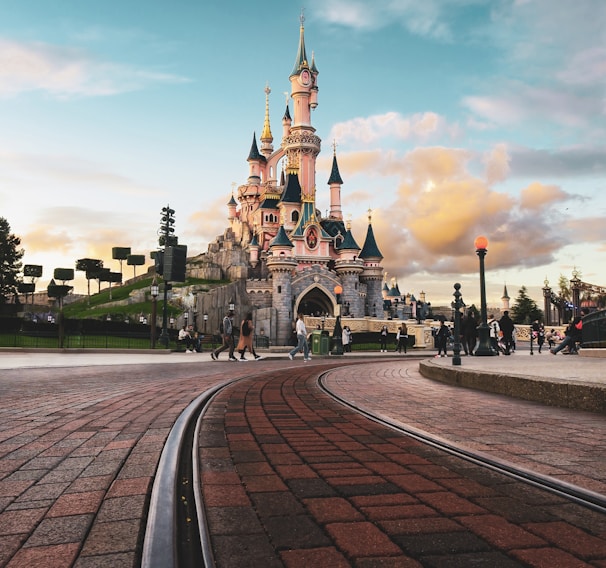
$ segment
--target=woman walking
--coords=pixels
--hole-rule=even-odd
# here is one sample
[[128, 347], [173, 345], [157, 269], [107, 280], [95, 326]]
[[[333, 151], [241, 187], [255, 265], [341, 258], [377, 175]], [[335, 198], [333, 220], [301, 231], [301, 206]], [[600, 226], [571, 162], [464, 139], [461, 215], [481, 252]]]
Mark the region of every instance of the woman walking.
[[240, 331], [240, 337], [237, 349], [240, 353], [240, 357], [239, 361], [245, 361], [249, 360], [244, 357], [245, 350], [248, 348], [249, 352], [253, 355], [255, 361], [262, 359], [262, 357], [256, 354], [253, 344], [254, 328], [252, 318], [252, 312], [247, 312], [245, 319], [241, 322]]

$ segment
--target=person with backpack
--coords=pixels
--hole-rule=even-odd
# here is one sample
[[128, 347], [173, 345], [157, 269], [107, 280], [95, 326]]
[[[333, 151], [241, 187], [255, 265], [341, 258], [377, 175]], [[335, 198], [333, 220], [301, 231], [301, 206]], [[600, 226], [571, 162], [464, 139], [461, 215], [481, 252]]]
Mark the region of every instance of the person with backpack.
[[242, 320], [240, 328], [240, 336], [237, 348], [240, 354], [240, 358], [239, 361], [249, 361], [244, 356], [247, 347], [249, 351], [253, 356], [255, 361], [262, 359], [255, 351], [253, 344], [254, 333], [254, 327], [252, 319], [252, 312], [248, 312], [243, 320]]
[[230, 309], [220, 324], [219, 329], [222, 339], [222, 346], [218, 349], [214, 351], [211, 351], [211, 358], [216, 361], [222, 351], [229, 349], [229, 361], [238, 361], [234, 356], [234, 346], [233, 323], [233, 318], [234, 312]]

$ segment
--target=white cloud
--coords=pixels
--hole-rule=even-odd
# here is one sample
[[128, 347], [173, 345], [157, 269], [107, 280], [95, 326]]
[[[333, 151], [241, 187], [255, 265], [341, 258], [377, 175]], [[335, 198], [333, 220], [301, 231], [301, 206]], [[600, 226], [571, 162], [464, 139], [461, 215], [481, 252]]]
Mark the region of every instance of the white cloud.
[[407, 118], [396, 112], [389, 112], [384, 114], [361, 118], [355, 118], [345, 122], [335, 124], [331, 130], [330, 137], [342, 143], [370, 143], [385, 138], [393, 138], [401, 140], [413, 140], [424, 141], [446, 130], [447, 126], [443, 118], [434, 112], [419, 113]]
[[414, 0], [375, 0], [371, 2], [363, 0], [316, 0], [313, 5], [316, 18], [323, 22], [362, 31], [373, 31], [397, 22], [412, 34], [424, 37], [429, 37], [444, 41], [450, 41], [452, 34], [449, 23], [449, 3], [452, 9], [452, 0], [425, 0], [421, 2]]
[[36, 42], [28, 43], [0, 39], [0, 95], [13, 96], [30, 91], [44, 91], [56, 97], [85, 96], [106, 96], [139, 89], [150, 83], [187, 82], [186, 78], [173, 75], [141, 70], [122, 64], [102, 61], [79, 49]]

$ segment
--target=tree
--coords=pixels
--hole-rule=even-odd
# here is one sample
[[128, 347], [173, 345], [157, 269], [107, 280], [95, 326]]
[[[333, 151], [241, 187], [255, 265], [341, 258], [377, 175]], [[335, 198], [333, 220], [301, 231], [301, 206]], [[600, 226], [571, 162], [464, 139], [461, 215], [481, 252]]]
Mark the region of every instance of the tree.
[[21, 260], [24, 254], [24, 250], [20, 248], [21, 240], [10, 232], [10, 226], [6, 218], [0, 217], [0, 305], [8, 303], [10, 297], [16, 295], [19, 281], [19, 275], [22, 265]]
[[543, 312], [538, 307], [537, 303], [532, 299], [528, 297], [526, 287], [522, 286], [516, 299], [513, 307], [511, 310], [514, 323], [521, 324], [529, 324], [534, 321], [543, 319]]
[[77, 260], [75, 268], [78, 271], [84, 271], [87, 281], [87, 288], [88, 302], [90, 305], [90, 279], [97, 279], [97, 275], [103, 268], [103, 260], [85, 258]]

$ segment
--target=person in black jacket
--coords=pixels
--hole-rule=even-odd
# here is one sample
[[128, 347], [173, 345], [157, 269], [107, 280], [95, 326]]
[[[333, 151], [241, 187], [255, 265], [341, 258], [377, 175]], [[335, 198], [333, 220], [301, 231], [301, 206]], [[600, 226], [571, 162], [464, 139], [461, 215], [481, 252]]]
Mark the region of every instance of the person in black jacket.
[[582, 309], [581, 312], [581, 316], [577, 316], [572, 319], [565, 331], [565, 338], [561, 341], [557, 347], [550, 349], [550, 353], [555, 354], [568, 346], [570, 354], [578, 354], [576, 344], [582, 342], [582, 317], [588, 313], [586, 309]]
[[514, 324], [512, 320], [509, 316], [509, 312], [504, 310], [503, 315], [499, 321], [499, 326], [502, 333], [502, 337], [504, 346], [504, 355], [510, 355], [512, 346], [513, 338]]

